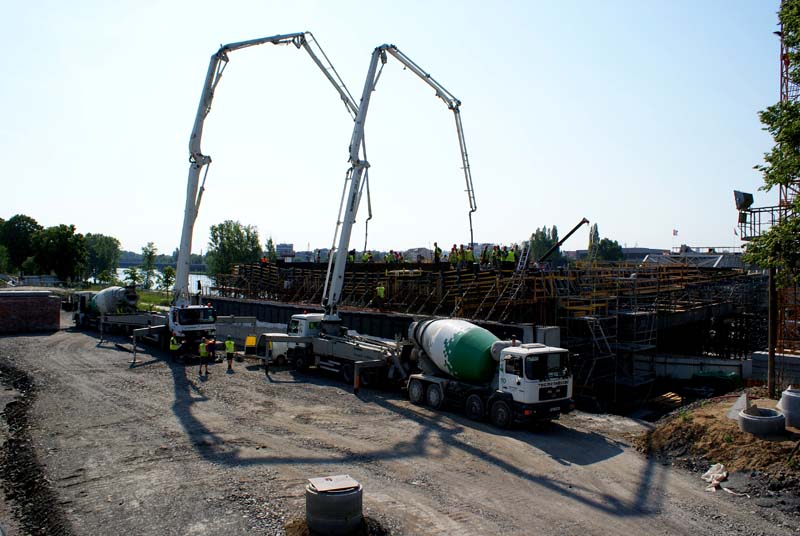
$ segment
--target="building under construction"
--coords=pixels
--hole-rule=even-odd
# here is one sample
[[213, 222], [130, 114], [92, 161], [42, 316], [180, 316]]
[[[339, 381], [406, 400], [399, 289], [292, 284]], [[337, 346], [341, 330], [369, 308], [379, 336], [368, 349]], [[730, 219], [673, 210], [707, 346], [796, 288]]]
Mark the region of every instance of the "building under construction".
[[[656, 378], [651, 361], [661, 354], [742, 359], [755, 349], [764, 348], [766, 336], [766, 278], [760, 273], [750, 273], [740, 268], [711, 267], [692, 256], [670, 255], [667, 262], [650, 259], [635, 263], [577, 262], [557, 268], [543, 269], [523, 256], [519, 262], [492, 267], [469, 264], [457, 269], [448, 264], [418, 263], [348, 263], [341, 304], [344, 311], [409, 318], [435, 316], [461, 318], [483, 325], [560, 326], [560, 345], [571, 350], [577, 388], [592, 397], [617, 399], [617, 389], [645, 389]], [[293, 305], [314, 310], [321, 303], [328, 264], [324, 263], [278, 263], [237, 265], [230, 275], [217, 276], [219, 297]], [[374, 335], [393, 336], [394, 332]]]

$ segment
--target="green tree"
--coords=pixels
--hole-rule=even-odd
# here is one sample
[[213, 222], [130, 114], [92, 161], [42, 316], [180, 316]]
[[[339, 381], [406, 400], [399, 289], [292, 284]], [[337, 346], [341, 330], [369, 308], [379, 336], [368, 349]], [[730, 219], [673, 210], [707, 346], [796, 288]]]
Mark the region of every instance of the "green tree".
[[99, 274], [103, 272], [116, 273], [121, 256], [120, 243], [116, 238], [100, 234], [86, 233], [85, 238], [87, 253], [87, 271], [91, 274]]
[[124, 281], [133, 286], [139, 285], [142, 281], [142, 275], [137, 267], [131, 267], [124, 270]]
[[104, 270], [99, 272], [96, 277], [98, 282], [102, 284], [110, 284], [114, 282], [115, 278], [109, 270]]
[[11, 269], [15, 269], [20, 268], [25, 261], [36, 253], [34, 236], [43, 228], [32, 218], [25, 215], [18, 214], [4, 222], [0, 228], [0, 245], [7, 247]]
[[0, 245], [0, 273], [7, 273], [10, 269], [10, 261], [7, 248], [4, 246]]
[[155, 273], [155, 259], [157, 252], [157, 248], [155, 247], [153, 242], [148, 242], [147, 245], [142, 248], [142, 268], [144, 289], [151, 289]]
[[597, 253], [597, 249], [599, 245], [600, 241], [600, 237], [598, 227], [596, 223], [590, 227], [589, 241], [587, 251], [587, 255], [589, 259], [596, 258]]
[[61, 225], [49, 227], [37, 233], [34, 237], [34, 245], [35, 249], [34, 260], [41, 270], [47, 273], [54, 273], [61, 281], [69, 281], [76, 280], [84, 273], [87, 257], [87, 251], [84, 236], [76, 231], [75, 225]]
[[38, 274], [42, 272], [42, 270], [37, 264], [33, 256], [29, 256], [20, 266], [19, 269], [25, 274]]
[[243, 225], [237, 221], [228, 220], [219, 224], [211, 226], [209, 246], [206, 258], [209, 273], [213, 275], [226, 273], [230, 271], [231, 265], [239, 263], [250, 263], [257, 262], [262, 253], [257, 229], [253, 226]]
[[[775, 143], [771, 151], [764, 155], [764, 164], [754, 166], [763, 174], [764, 184], [760, 189], [768, 191], [777, 186], [788, 186], [800, 177], [800, 102], [792, 99], [774, 104], [758, 114], [765, 130], [770, 133]], [[797, 215], [800, 211], [800, 198], [796, 197], [787, 211], [793, 215], [782, 220], [747, 244], [743, 261], [765, 268], [777, 268], [777, 284], [784, 286], [800, 282], [800, 223]], [[800, 85], [800, 0], [783, 0], [778, 16], [782, 26], [782, 38], [787, 48], [788, 73], [792, 83]]]
[[611, 240], [607, 238], [602, 238], [597, 245], [597, 259], [605, 261], [619, 261], [624, 259], [622, 248], [616, 240]]
[[159, 277], [158, 285], [161, 290], [165, 290], [169, 293], [170, 289], [174, 286], [176, 274], [176, 272], [174, 268], [170, 266], [166, 266], [163, 270]]
[[270, 236], [266, 243], [266, 256], [270, 262], [275, 262], [278, 258], [275, 246], [272, 237]]
[[[549, 229], [545, 226], [540, 229], [537, 228], [535, 232], [530, 236], [529, 245], [530, 250], [529, 257], [532, 261], [538, 260], [553, 246], [559, 241], [556, 225]], [[560, 250], [556, 250], [547, 260], [550, 262], [555, 262], [560, 261], [563, 257]]]

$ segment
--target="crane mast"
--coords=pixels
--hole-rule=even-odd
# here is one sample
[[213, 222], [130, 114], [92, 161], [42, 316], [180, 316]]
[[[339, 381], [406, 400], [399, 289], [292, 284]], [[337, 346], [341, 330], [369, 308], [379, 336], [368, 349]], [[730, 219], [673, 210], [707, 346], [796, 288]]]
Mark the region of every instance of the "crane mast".
[[272, 36], [222, 45], [211, 57], [189, 143], [190, 159], [184, 219], [178, 255], [173, 305], [177, 307], [190, 304], [189, 272], [193, 230], [202, 197], [206, 177], [212, 160], [210, 156], [202, 153], [201, 142], [205, 120], [211, 110], [211, 105], [215, 91], [229, 60], [229, 53], [241, 49], [264, 44], [285, 45], [291, 44], [306, 51], [338, 93], [352, 117], [356, 117], [358, 107], [345, 85], [310, 31]]
[[364, 129], [371, 96], [377, 85], [384, 65], [387, 61], [387, 53], [391, 55], [430, 86], [454, 114], [469, 204], [470, 244], [474, 243], [472, 223], [472, 215], [477, 209], [460, 113], [460, 101], [395, 46], [387, 44], [376, 47], [373, 51], [354, 124], [354, 128], [349, 147], [349, 157], [350, 167], [347, 171], [334, 239], [335, 251], [329, 261], [322, 301], [325, 322], [338, 323], [340, 319], [337, 310], [344, 284], [344, 276], [351, 235], [363, 191], [362, 179], [368, 171], [369, 165], [364, 150], [364, 158], [360, 158], [360, 150], [364, 145]]

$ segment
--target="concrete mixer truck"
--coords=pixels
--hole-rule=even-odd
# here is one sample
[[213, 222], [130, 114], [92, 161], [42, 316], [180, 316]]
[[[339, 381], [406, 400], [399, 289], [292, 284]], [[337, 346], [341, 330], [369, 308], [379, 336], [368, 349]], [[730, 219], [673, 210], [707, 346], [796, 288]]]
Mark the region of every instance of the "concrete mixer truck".
[[103, 331], [119, 330], [135, 334], [135, 330], [143, 330], [142, 335], [158, 342], [162, 347], [166, 348], [170, 333], [174, 333], [181, 339], [191, 344], [205, 337], [213, 337], [215, 332], [216, 312], [209, 306], [189, 305], [167, 312], [150, 312], [138, 310], [137, 306], [139, 299], [134, 287], [126, 287], [112, 286], [97, 292], [84, 291], [75, 293], [72, 298], [74, 305], [73, 319], [76, 325], [82, 327], [92, 326]]
[[436, 319], [413, 322], [409, 327], [408, 335], [414, 346], [415, 360], [422, 372], [409, 376], [408, 393], [411, 403], [422, 404], [438, 409], [446, 405], [461, 407], [469, 418], [476, 420], [488, 418], [496, 426], [504, 428], [516, 423], [555, 419], [575, 408], [572, 399], [572, 377], [569, 369], [568, 350], [539, 344], [520, 344], [515, 341], [501, 341], [487, 330], [463, 320], [451, 319]]

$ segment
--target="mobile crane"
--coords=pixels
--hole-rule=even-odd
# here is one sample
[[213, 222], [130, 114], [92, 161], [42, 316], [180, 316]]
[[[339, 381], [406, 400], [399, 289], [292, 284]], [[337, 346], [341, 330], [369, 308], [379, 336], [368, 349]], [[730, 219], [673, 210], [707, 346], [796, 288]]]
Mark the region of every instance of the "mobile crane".
[[229, 60], [229, 53], [242, 49], [264, 44], [289, 45], [304, 49], [336, 90], [352, 118], [356, 117], [358, 109], [349, 91], [311, 32], [300, 32], [272, 36], [222, 45], [211, 57], [189, 143], [190, 161], [183, 226], [177, 261], [176, 280], [174, 288], [174, 297], [167, 320], [168, 331], [187, 339], [195, 340], [204, 335], [214, 333], [215, 312], [212, 308], [199, 303], [199, 293], [193, 296], [189, 287], [189, 270], [193, 231], [212, 158], [202, 152], [201, 141], [206, 118], [210, 112], [215, 91]]

